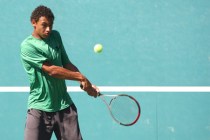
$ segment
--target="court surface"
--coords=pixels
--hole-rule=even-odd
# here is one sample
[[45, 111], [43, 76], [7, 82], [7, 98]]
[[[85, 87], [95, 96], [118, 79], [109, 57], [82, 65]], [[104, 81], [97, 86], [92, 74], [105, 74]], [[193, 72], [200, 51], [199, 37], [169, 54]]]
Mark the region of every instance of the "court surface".
[[[137, 98], [140, 103], [142, 110], [141, 118], [136, 125], [129, 127], [124, 127], [117, 124], [110, 117], [107, 109], [101, 100], [90, 97], [80, 90], [77, 82], [67, 81], [68, 91], [78, 108], [80, 125], [83, 136], [85, 140], [136, 140], [140, 139], [149, 140], [210, 140], [210, 107], [209, 107], [210, 95], [210, 1], [206, 0], [195, 1], [195, 0], [176, 1], [168, 0], [169, 1], [161, 0], [157, 1], [151, 0], [78, 0], [67, 1], [23, 0], [21, 2], [13, 0], [9, 1], [4, 0], [0, 0], [0, 17], [1, 21], [0, 26], [0, 44], [1, 42], [0, 61], [1, 68], [0, 75], [0, 104], [1, 108], [0, 119], [1, 123], [0, 130], [1, 139], [8, 140], [22, 140], [26, 116], [26, 108], [28, 93], [29, 82], [20, 60], [20, 44], [24, 38], [31, 34], [32, 28], [29, 21], [32, 10], [39, 5], [43, 4], [51, 8], [55, 16], [54, 28], [60, 32], [65, 47], [71, 61], [95, 84], [99, 86], [102, 92], [112, 94], [124, 93], [129, 94]], [[94, 53], [93, 48], [96, 43], [102, 43], [104, 47], [103, 53], [99, 54]], [[54, 135], [51, 140], [56, 140]]]

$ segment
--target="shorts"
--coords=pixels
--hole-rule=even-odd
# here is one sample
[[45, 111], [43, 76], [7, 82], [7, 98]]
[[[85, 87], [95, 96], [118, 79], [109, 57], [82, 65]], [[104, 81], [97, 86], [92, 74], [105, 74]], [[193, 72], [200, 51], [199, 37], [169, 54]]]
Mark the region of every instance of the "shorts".
[[54, 132], [57, 139], [58, 140], [82, 140], [82, 137], [80, 131], [78, 120], [77, 110], [74, 104], [71, 105], [71, 106], [63, 110], [56, 112], [45, 112], [40, 110], [34, 109], [29, 109], [27, 113], [27, 116], [25, 129], [24, 140], [50, 140], [53, 132]]

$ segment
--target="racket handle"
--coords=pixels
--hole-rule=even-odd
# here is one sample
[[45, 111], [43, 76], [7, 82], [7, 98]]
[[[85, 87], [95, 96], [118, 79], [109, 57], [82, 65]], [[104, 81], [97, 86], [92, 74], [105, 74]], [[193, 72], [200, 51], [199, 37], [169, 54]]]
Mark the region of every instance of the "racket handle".
[[[102, 95], [99, 91], [97, 96], [101, 96]], [[80, 88], [83, 89], [83, 85], [81, 84], [80, 83]]]
[[80, 83], [80, 88], [83, 89], [83, 85], [81, 84]]
[[99, 91], [98, 94], [98, 96], [104, 95], [103, 94], [102, 95]]

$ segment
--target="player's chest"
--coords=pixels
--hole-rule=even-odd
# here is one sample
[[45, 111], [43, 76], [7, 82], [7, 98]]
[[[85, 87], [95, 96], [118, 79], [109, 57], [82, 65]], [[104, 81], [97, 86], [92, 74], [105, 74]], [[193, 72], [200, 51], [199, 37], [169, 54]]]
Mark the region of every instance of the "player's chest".
[[44, 54], [46, 58], [47, 56], [48, 60], [50, 60], [52, 62], [60, 62], [61, 60], [61, 48], [57, 42], [55, 41], [52, 41], [48, 42], [43, 42], [41, 47], [42, 47], [43, 56]]

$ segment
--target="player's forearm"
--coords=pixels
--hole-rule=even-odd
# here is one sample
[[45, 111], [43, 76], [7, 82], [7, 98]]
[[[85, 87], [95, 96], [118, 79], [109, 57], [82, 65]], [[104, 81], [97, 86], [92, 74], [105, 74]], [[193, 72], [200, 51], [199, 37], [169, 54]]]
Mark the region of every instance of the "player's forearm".
[[79, 72], [79, 70], [76, 66], [71, 63], [67, 63], [69, 64], [64, 65], [64, 69], [65, 68], [72, 71], [77, 72]]
[[55, 78], [65, 79], [78, 81], [82, 81], [86, 78], [79, 72], [75, 72], [62, 67], [52, 65], [50, 66], [43, 65], [42, 69], [46, 72], [51, 76]]
[[[71, 71], [76, 72], [80, 72], [78, 68], [73, 64], [71, 62], [66, 64], [63, 66], [63, 67]], [[83, 84], [81, 82], [83, 81], [79, 81], [80, 84]]]

